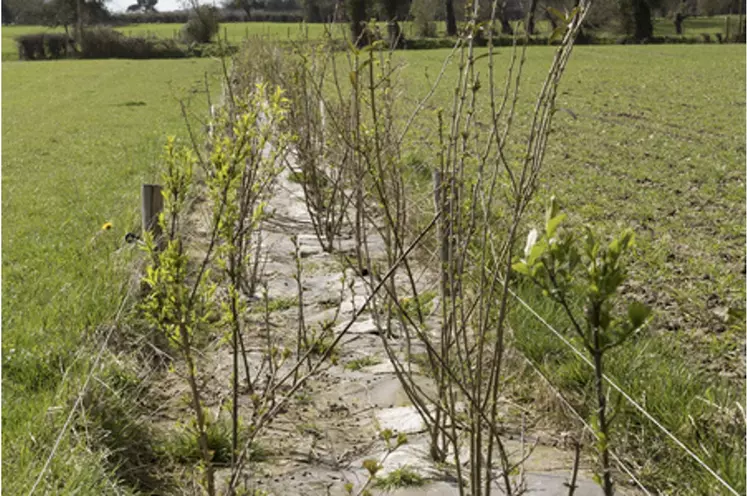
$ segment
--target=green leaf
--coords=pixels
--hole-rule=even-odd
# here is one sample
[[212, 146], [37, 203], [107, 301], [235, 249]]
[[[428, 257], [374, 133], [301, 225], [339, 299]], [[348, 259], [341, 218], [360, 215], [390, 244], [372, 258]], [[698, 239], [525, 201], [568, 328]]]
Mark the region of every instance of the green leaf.
[[548, 44], [550, 44], [554, 41], [562, 38], [565, 32], [566, 28], [565, 26], [559, 26], [554, 30], [548, 39]]
[[370, 65], [371, 61], [371, 59], [366, 59], [360, 64], [355, 72], [358, 73], [360, 72], [369, 65]]
[[545, 216], [545, 220], [546, 226], [549, 222], [549, 221], [557, 216], [559, 211], [559, 208], [556, 197], [553, 195], [548, 201], [546, 207]]
[[512, 270], [517, 273], [527, 276], [531, 275], [530, 274], [530, 270], [528, 266], [525, 262], [521, 261], [516, 263], [512, 265]]
[[527, 258], [527, 265], [531, 266], [544, 254], [547, 248], [547, 243], [545, 239], [541, 239], [531, 247], [529, 255]]
[[651, 313], [651, 309], [647, 306], [639, 302], [634, 302], [629, 305], [628, 310], [628, 316], [633, 327], [637, 329], [644, 323]]
[[556, 20], [566, 22], [566, 15], [558, 10], [552, 7], [547, 7], [547, 12], [553, 16]]
[[546, 224], [546, 230], [548, 238], [553, 237], [555, 232], [560, 224], [567, 218], [566, 214], [560, 214], [550, 219]]
[[371, 459], [367, 459], [363, 461], [362, 466], [368, 471], [371, 476], [373, 476], [381, 469], [381, 465], [375, 460]]

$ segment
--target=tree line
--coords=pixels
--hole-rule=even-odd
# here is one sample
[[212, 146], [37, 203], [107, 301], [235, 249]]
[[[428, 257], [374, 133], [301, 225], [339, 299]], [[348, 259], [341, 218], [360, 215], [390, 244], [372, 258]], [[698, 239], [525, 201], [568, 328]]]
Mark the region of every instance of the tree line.
[[[445, 21], [447, 36], [457, 36], [458, 24], [466, 19], [467, 0], [223, 0], [217, 10], [223, 22], [256, 20], [294, 22], [301, 20], [312, 23], [336, 21], [350, 23], [352, 38], [359, 39], [365, 22], [371, 19], [387, 22], [387, 38], [392, 39], [401, 37], [399, 22], [406, 20], [413, 21], [417, 35], [423, 37], [437, 37], [435, 22]], [[668, 17], [674, 24], [677, 34], [682, 34], [684, 21], [691, 16], [709, 16], [721, 14], [743, 14], [744, 4], [737, 0], [597, 0], [588, 16], [584, 26], [587, 31], [619, 31], [641, 41], [654, 36], [653, 21], [654, 17]], [[2, 23], [60, 26], [76, 25], [80, 16], [84, 24], [111, 24], [131, 22], [187, 22], [188, 8], [180, 12], [158, 13], [158, 0], [134, 0], [125, 14], [114, 14], [108, 9], [107, 0], [2, 0]], [[545, 19], [555, 28], [557, 20], [552, 11], [568, 11], [578, 4], [578, 0], [499, 0], [497, 16], [503, 34], [513, 34], [511, 21], [524, 20], [528, 34], [534, 34], [539, 20]], [[490, 17], [493, 0], [477, 0], [480, 4], [480, 15], [484, 21]]]

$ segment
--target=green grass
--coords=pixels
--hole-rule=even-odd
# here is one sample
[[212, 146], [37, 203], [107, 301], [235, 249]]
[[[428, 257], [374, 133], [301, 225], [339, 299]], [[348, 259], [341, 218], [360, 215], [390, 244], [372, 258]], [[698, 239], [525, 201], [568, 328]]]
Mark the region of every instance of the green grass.
[[[4, 489], [10, 494], [24, 494], [40, 470], [71, 404], [70, 397], [79, 389], [90, 358], [86, 347], [100, 337], [93, 332], [114, 316], [120, 301], [122, 285], [132, 276], [130, 263], [137, 250], [122, 241], [126, 231], [138, 231], [140, 183], [158, 180], [155, 170], [167, 134], [186, 136], [176, 96], [189, 98], [191, 111], [204, 116], [206, 109], [202, 78], [209, 71], [217, 94], [216, 62], [205, 59], [171, 61], [66, 61], [35, 63], [2, 63], [3, 155], [2, 202], [3, 212], [3, 318], [3, 468], [6, 474]], [[59, 485], [54, 494], [66, 494], [75, 490], [85, 494], [111, 493], [112, 477], [100, 453], [88, 451], [85, 443], [66, 438], [53, 462], [50, 480]], [[72, 367], [63, 388], [59, 383], [67, 368]], [[105, 221], [114, 224], [110, 231], [100, 230]], [[73, 358], [79, 350], [83, 353], [76, 363]]]
[[[560, 88], [556, 105], [567, 111], [557, 113], [537, 197], [529, 222], [540, 222], [544, 200], [554, 193], [575, 222], [590, 222], [609, 235], [628, 225], [636, 231], [638, 247], [630, 291], [651, 303], [657, 315], [654, 328], [662, 332], [675, 332], [698, 351], [699, 365], [739, 377], [744, 369], [740, 350], [744, 342], [744, 323], [724, 323], [717, 316], [722, 309], [744, 310], [744, 137], [744, 47], [733, 45], [663, 46], [631, 46], [577, 47]], [[447, 53], [446, 49], [396, 54], [396, 61], [402, 64], [400, 92], [398, 110], [404, 116], [428, 90], [427, 72], [431, 81]], [[517, 129], [526, 129], [532, 112], [532, 99], [542, 82], [553, 52], [552, 48], [530, 47], [515, 122]], [[452, 68], [415, 124], [410, 150], [428, 164], [435, 160], [434, 151], [420, 145], [424, 139], [434, 139], [434, 111], [441, 105], [447, 106], [454, 79]], [[498, 49], [496, 72], [500, 84], [509, 59], [510, 49]], [[487, 104], [483, 93], [477, 119], [485, 119]]]
[[277, 298], [270, 299], [265, 306], [265, 302], [261, 302], [252, 307], [251, 311], [254, 313], [262, 313], [267, 312], [271, 313], [284, 311], [298, 306], [298, 297], [279, 297]]
[[377, 357], [369, 355], [363, 357], [351, 360], [345, 364], [344, 368], [353, 371], [357, 371], [369, 366], [377, 365], [382, 361]]

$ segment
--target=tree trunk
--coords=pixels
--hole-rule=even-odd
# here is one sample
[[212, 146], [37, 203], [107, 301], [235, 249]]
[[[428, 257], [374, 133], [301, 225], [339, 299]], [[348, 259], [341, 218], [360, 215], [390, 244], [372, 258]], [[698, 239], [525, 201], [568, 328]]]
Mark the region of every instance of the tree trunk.
[[247, 0], [241, 2], [241, 6], [242, 8], [245, 12], [247, 16], [247, 20], [250, 21], [252, 17], [251, 12], [252, 8], [251, 1]]
[[447, 36], [457, 36], [457, 27], [455, 14], [454, 9], [453, 0], [446, 0], [445, 3], [446, 16], [446, 20]]
[[635, 26], [635, 30], [634, 37], [636, 41], [642, 41], [651, 38], [653, 34], [653, 26], [651, 18], [651, 10], [647, 0], [633, 0], [633, 18]]
[[384, 2], [385, 12], [387, 19], [387, 36], [389, 47], [393, 49], [402, 45], [403, 39], [402, 32], [397, 21], [397, 14], [398, 0], [387, 0]]
[[545, 12], [545, 16], [546, 18], [550, 23], [553, 31], [558, 28], [558, 22], [554, 15], [549, 12], [551, 11], [547, 10]]
[[76, 15], [77, 19], [76, 28], [77, 33], [76, 34], [78, 42], [82, 44], [83, 24], [83, 0], [77, 0], [76, 5]]
[[403, 40], [402, 36], [402, 32], [399, 25], [396, 20], [389, 20], [387, 24], [387, 33], [388, 43], [390, 48], [396, 48], [402, 45]]
[[321, 22], [321, 12], [317, 2], [317, 0], [306, 0], [304, 4], [304, 17], [306, 22]]
[[501, 8], [499, 15], [499, 20], [501, 24], [501, 30], [502, 34], [513, 35], [514, 33], [513, 29], [506, 17], [504, 8]]
[[531, 2], [528, 10], [528, 14], [526, 26], [527, 32], [530, 36], [535, 34], [535, 13], [537, 8], [538, 0], [531, 0]]
[[349, 0], [349, 4], [351, 23], [351, 34], [353, 42], [358, 46], [363, 46], [367, 44], [364, 34], [364, 25], [366, 18], [366, 9], [365, 0]]
[[682, 35], [683, 33], [683, 23], [687, 16], [684, 15], [680, 13], [677, 13], [674, 19], [675, 31], [677, 35]]

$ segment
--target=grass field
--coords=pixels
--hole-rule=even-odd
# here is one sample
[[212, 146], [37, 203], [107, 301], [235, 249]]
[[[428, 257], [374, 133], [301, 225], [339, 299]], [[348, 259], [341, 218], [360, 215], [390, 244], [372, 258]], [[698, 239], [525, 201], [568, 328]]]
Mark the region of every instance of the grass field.
[[[3, 151], [2, 199], [3, 215], [2, 258], [3, 448], [4, 494], [27, 493], [30, 482], [38, 474], [70, 407], [69, 398], [80, 386], [80, 376], [92, 357], [75, 355], [101, 336], [93, 332], [117, 313], [123, 283], [131, 277], [129, 262], [135, 249], [122, 240], [127, 231], [138, 232], [140, 183], [157, 180], [156, 168], [167, 134], [186, 136], [177, 98], [190, 98], [192, 111], [205, 115], [204, 74], [208, 72], [216, 83], [217, 62], [205, 59], [172, 61], [68, 61], [33, 63], [3, 63], [2, 79]], [[50, 472], [60, 477], [57, 495], [80, 490], [85, 494], [111, 493], [104, 464], [74, 437], [63, 442]], [[114, 228], [102, 232], [102, 225], [110, 221]], [[60, 386], [62, 375], [67, 375], [64, 388]]]
[[[722, 418], [737, 403], [744, 405], [744, 320], [723, 317], [744, 312], [745, 290], [744, 105], [744, 46], [641, 46], [577, 47], [561, 87], [557, 105], [568, 111], [557, 114], [537, 204], [556, 194], [574, 222], [590, 222], [608, 235], [630, 225], [638, 235], [638, 247], [629, 294], [643, 298], [656, 312], [649, 334], [637, 340], [612, 366], [610, 372], [680, 435], [689, 440], [710, 436], [701, 446], [692, 446], [735, 485], [744, 489], [743, 445], [741, 436], [709, 430], [725, 425], [739, 433], [738, 420]], [[40, 469], [62, 423], [86, 362], [74, 366], [64, 389], [58, 386], [82, 345], [94, 342], [96, 328], [116, 314], [122, 281], [127, 277], [132, 251], [121, 242], [125, 232], [138, 229], [139, 184], [152, 180], [165, 135], [184, 132], [176, 96], [191, 95], [196, 113], [204, 112], [203, 75], [216, 69], [213, 61], [196, 59], [172, 61], [70, 61], [3, 64], [3, 381], [3, 467], [7, 494], [23, 494]], [[109, 469], [99, 453], [89, 451], [84, 438], [69, 438], [52, 465], [57, 494], [111, 494]], [[582, 397], [585, 375], [541, 327], [519, 312], [513, 322], [527, 331], [516, 342], [530, 357], [549, 357], [546, 370], [563, 386]], [[402, 113], [426, 92], [448, 51], [399, 52]], [[643, 437], [626, 440], [634, 451], [645, 441], [656, 447], [653, 460], [639, 460], [647, 471], [654, 461], [661, 467], [645, 480], [667, 488], [685, 476], [696, 490], [710, 487], [691, 465], [677, 464], [665, 442]], [[548, 47], [529, 48], [516, 125], [526, 128], [534, 95], [554, 52]], [[447, 76], [417, 125], [420, 139], [434, 132], [433, 110], [449, 101], [454, 78]], [[15, 48], [8, 41], [28, 28], [3, 28], [3, 61]], [[435, 158], [413, 139], [411, 154], [424, 163]], [[251, 25], [284, 38], [291, 25]], [[499, 81], [508, 62], [509, 49], [499, 49], [496, 64]], [[228, 25], [230, 39], [244, 37], [247, 24]], [[559, 326], [563, 322], [550, 306], [539, 308]], [[647, 427], [632, 423], [625, 426], [634, 438]], [[160, 25], [158, 34], [168, 37], [175, 27]], [[140, 25], [127, 30], [157, 31]], [[107, 221], [114, 225], [109, 232], [100, 229]], [[539, 209], [533, 210], [532, 221], [539, 221]], [[698, 417], [691, 425], [687, 412]]]
[[[646, 332], [609, 360], [609, 374], [738, 490], [744, 492], [744, 425], [740, 417], [744, 403], [745, 289], [745, 181], [744, 46], [664, 46], [577, 46], [559, 90], [556, 116], [537, 198], [529, 217], [530, 224], [541, 225], [543, 205], [550, 195], [556, 195], [574, 224], [588, 223], [608, 237], [630, 227], [636, 231], [637, 245], [631, 265], [631, 283], [624, 289], [625, 298], [638, 298], [653, 308], [655, 318]], [[626, 406], [617, 421], [617, 445], [639, 468], [638, 475], [651, 487], [672, 494], [707, 494], [716, 482], [633, 410]], [[534, 360], [558, 386], [572, 397], [581, 411], [591, 413], [593, 374], [529, 313], [517, 307], [512, 316], [517, 347]], [[427, 92], [449, 50], [397, 53], [394, 60], [399, 64], [397, 108], [404, 117]], [[413, 127], [419, 133], [411, 138], [408, 162], [435, 164], [435, 112], [442, 107], [449, 113], [456, 70], [453, 66]], [[515, 122], [517, 129], [528, 129], [534, 100], [554, 52], [551, 48], [529, 47]], [[560, 330], [568, 325], [561, 313], [530, 288], [524, 288], [523, 296]], [[536, 387], [537, 377], [529, 374], [525, 390], [532, 403], [546, 401], [549, 393]], [[495, 72], [501, 86], [511, 49], [498, 49]], [[488, 129], [486, 90], [478, 100], [477, 121]], [[519, 154], [522, 150], [517, 142], [508, 149]], [[487, 62], [477, 70], [487, 75]]]
[[[657, 325], [698, 341], [706, 363], [715, 368], [722, 365], [738, 374], [743, 368], [739, 346], [743, 343], [743, 324], [735, 328], [719, 323], [717, 307], [744, 309], [744, 128], [744, 48], [739, 46], [699, 46], [577, 47], [562, 84], [557, 105], [565, 111], [558, 114], [541, 185], [542, 196], [556, 194], [575, 218], [602, 226], [609, 234], [627, 225], [637, 229], [640, 261], [636, 265], [636, 277], [652, 302], [661, 309]], [[448, 51], [437, 50], [400, 54], [402, 89], [403, 112], [426, 93]], [[526, 126], [531, 115], [532, 96], [538, 89], [553, 52], [549, 47], [529, 49], [516, 124]], [[448, 75], [430, 101], [432, 110], [448, 101], [452, 82]], [[495, 72], [502, 76], [511, 49], [499, 49]], [[419, 127], [425, 133], [433, 133], [433, 114], [423, 114]]]
[[[248, 37], [260, 36], [278, 39], [285, 39], [298, 36], [302, 32], [308, 31], [309, 38], [321, 37], [325, 28], [323, 24], [265, 23], [226, 23], [221, 26], [220, 38], [228, 38], [230, 43], [239, 43]], [[2, 61], [18, 59], [14, 37], [25, 34], [43, 32], [61, 32], [63, 28], [51, 28], [43, 26], [11, 26], [2, 28]], [[162, 38], [171, 38], [178, 36], [181, 24], [138, 24], [116, 28], [123, 33], [134, 36], [156, 36]], [[707, 33], [712, 35], [725, 32], [725, 16], [715, 16], [713, 17], [692, 17], [684, 21], [684, 34], [689, 35]], [[655, 19], [655, 35], [674, 35], [674, 25], [669, 19]], [[403, 22], [402, 27], [405, 37], [415, 37], [413, 22]], [[537, 23], [537, 32], [548, 32], [552, 29], [546, 21], [541, 21]], [[340, 31], [340, 36], [347, 35], [348, 26], [343, 24], [335, 27], [334, 32]], [[437, 24], [438, 36], [445, 36], [445, 23], [441, 22]], [[737, 24], [736, 16], [732, 20], [733, 26]], [[517, 29], [521, 29], [517, 22]]]

